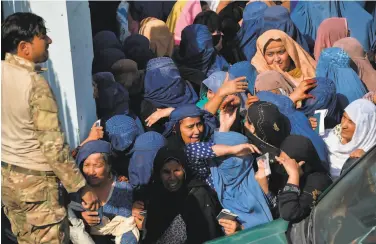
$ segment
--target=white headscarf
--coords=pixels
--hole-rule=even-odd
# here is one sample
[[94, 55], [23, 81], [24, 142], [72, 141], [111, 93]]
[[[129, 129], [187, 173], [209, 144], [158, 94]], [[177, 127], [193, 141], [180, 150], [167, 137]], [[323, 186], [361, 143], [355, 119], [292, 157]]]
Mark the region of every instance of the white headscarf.
[[361, 149], [366, 152], [376, 144], [376, 106], [371, 102], [365, 99], [359, 99], [354, 101], [346, 107], [345, 111], [356, 126], [352, 140], [346, 144], [342, 144], [338, 135], [338, 132], [335, 127], [327, 136], [324, 140], [327, 145], [329, 151], [330, 167], [330, 172], [333, 178], [338, 177], [344, 164], [354, 150]]

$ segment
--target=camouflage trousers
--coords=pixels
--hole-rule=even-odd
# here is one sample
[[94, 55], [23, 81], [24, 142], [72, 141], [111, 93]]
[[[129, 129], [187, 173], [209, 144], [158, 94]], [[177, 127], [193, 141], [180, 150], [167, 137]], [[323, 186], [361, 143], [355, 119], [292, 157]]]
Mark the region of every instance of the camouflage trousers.
[[40, 176], [28, 175], [10, 170], [2, 167], [1, 172], [2, 177], [1, 188], [1, 192], [2, 202], [4, 206], [4, 211], [10, 221], [13, 233], [16, 237], [19, 244], [28, 243], [69, 243], [69, 223], [66, 214], [66, 210], [59, 200], [59, 188], [57, 176]]

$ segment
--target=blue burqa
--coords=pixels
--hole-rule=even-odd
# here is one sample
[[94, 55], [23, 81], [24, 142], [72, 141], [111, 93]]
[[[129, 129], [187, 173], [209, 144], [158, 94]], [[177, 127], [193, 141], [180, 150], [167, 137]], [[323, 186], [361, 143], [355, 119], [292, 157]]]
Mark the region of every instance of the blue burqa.
[[353, 101], [363, 97], [367, 92], [366, 88], [358, 76], [351, 67], [351, 59], [347, 53], [343, 49], [335, 47], [327, 48], [322, 51], [319, 58], [316, 70], [316, 76], [321, 77], [326, 77], [334, 81], [339, 99], [340, 107], [344, 109], [347, 105]]
[[347, 19], [348, 27], [351, 33], [351, 37], [356, 38], [362, 45], [365, 51], [368, 51], [374, 40], [376, 35], [375, 31], [376, 27], [373, 23], [373, 18], [361, 5], [356, 2], [350, 1], [299, 1], [295, 8], [291, 13], [291, 18], [301, 33], [314, 42], [316, 38], [318, 28], [322, 21], [328, 18], [335, 17], [342, 17]]
[[241, 27], [237, 34], [236, 39], [240, 48], [243, 52], [247, 60], [251, 61], [256, 52], [256, 42], [258, 37], [261, 30], [263, 19], [263, 12], [269, 7], [265, 3], [261, 2], [252, 2], [245, 7], [243, 14], [243, 22]]
[[[243, 225], [245, 229], [269, 222], [273, 220], [263, 192], [254, 176], [254, 170], [252, 166], [254, 159], [252, 155], [248, 155], [241, 157], [229, 156], [212, 159], [209, 164], [215, 189], [219, 200], [222, 206], [238, 216], [238, 221]], [[216, 144], [222, 144], [232, 146], [247, 143], [248, 139], [244, 135], [234, 132], [215, 132], [213, 137]]]
[[178, 69], [170, 57], [159, 57], [153, 59], [148, 62], [146, 72], [144, 83], [144, 99], [152, 103], [156, 108], [167, 107], [177, 107], [188, 104], [194, 104], [198, 101], [198, 97], [191, 85], [187, 82], [181, 78], [180, 74]]

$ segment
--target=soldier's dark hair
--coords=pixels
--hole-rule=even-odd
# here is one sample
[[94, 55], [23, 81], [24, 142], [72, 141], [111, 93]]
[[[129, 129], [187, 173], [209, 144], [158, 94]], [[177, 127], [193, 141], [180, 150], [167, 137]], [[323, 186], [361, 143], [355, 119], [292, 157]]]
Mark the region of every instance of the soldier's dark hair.
[[39, 16], [32, 13], [23, 13], [19, 12], [11, 15], [7, 17], [1, 26], [2, 44], [2, 51], [5, 52], [16, 53], [18, 45], [22, 41], [31, 42], [35, 36], [41, 36], [46, 35], [46, 31], [45, 22], [43, 18]]

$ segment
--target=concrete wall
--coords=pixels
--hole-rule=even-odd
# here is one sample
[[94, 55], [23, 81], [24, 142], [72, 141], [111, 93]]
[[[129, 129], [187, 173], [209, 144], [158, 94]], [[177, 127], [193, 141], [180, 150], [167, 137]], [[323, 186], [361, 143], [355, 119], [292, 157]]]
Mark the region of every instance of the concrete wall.
[[49, 48], [50, 59], [43, 65], [49, 69], [44, 75], [50, 84], [58, 103], [60, 120], [68, 142], [72, 148], [76, 146], [85, 139], [92, 125], [96, 119], [95, 104], [93, 97], [93, 92], [91, 74], [91, 65], [93, 57], [91, 32], [90, 13], [88, 1], [2, 1], [4, 18], [9, 15], [15, 12], [32, 12], [44, 18], [48, 29], [48, 34], [51, 38], [53, 42]]

